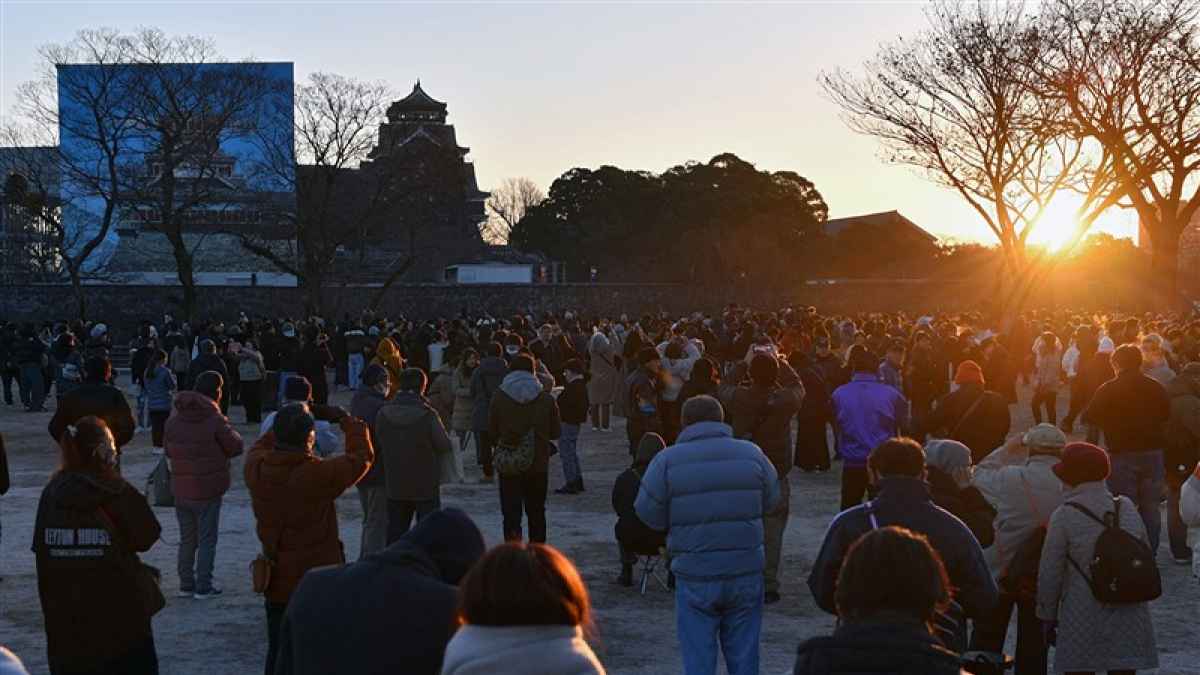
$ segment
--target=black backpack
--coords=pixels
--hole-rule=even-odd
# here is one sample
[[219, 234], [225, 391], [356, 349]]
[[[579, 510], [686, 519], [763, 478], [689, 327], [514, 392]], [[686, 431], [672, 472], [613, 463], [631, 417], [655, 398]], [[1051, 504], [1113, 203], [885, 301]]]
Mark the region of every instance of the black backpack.
[[1074, 508], [1105, 528], [1097, 538], [1089, 567], [1091, 575], [1086, 574], [1076, 562], [1068, 556], [1068, 561], [1087, 581], [1096, 600], [1104, 604], [1118, 605], [1149, 602], [1162, 596], [1162, 584], [1154, 553], [1146, 543], [1120, 528], [1120, 497], [1113, 497], [1114, 512], [1106, 513], [1102, 519], [1080, 504], [1068, 501], [1065, 505]]
[[998, 579], [998, 584], [1002, 590], [1026, 602], [1036, 601], [1040, 561], [1047, 533], [1046, 526], [1038, 526], [1016, 549], [1013, 557]]

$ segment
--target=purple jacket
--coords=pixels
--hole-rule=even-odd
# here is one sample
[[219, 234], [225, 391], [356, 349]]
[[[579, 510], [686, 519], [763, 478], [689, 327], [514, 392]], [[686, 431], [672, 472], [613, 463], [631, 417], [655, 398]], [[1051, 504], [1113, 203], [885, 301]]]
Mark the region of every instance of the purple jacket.
[[908, 422], [908, 403], [901, 393], [894, 388], [880, 382], [876, 375], [868, 373], [855, 373], [848, 383], [837, 388], [832, 395], [839, 451], [847, 467], [864, 467], [872, 450], [886, 440], [899, 435]]

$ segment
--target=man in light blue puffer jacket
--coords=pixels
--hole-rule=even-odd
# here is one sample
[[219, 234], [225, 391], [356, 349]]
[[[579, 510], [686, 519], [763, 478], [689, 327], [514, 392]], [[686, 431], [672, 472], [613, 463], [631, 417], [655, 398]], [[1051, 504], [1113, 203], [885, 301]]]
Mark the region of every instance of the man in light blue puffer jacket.
[[780, 497], [777, 473], [757, 444], [735, 439], [718, 400], [708, 396], [697, 396], [685, 402], [682, 412], [683, 429], [676, 444], [659, 453], [648, 467], [635, 504], [637, 515], [649, 528], [668, 532], [668, 546], [677, 583], [676, 596], [677, 631], [686, 675], [708, 675], [716, 672], [718, 635], [730, 675], [756, 674], [759, 670], [759, 647], [764, 591], [764, 514], [774, 509]]

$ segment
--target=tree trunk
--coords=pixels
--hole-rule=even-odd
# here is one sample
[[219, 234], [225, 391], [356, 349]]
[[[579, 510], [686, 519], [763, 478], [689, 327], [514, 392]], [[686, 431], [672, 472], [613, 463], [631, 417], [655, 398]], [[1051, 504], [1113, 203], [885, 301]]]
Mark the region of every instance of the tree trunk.
[[194, 321], [197, 307], [197, 295], [195, 283], [192, 257], [187, 252], [182, 240], [175, 247], [175, 255], [179, 280], [183, 289], [182, 313], [188, 321]]
[[1155, 286], [1160, 300], [1173, 307], [1179, 304], [1181, 300], [1178, 291], [1179, 253], [1179, 233], [1171, 234], [1163, 232], [1154, 234], [1151, 238], [1152, 250], [1152, 271], [1156, 282]]
[[80, 321], [86, 321], [87, 315], [87, 302], [82, 283], [80, 272], [78, 268], [68, 266], [68, 271], [74, 295], [77, 303], [78, 317]]
[[322, 296], [323, 280], [320, 272], [311, 268], [305, 270], [304, 278], [300, 281], [303, 291], [306, 311], [309, 316], [325, 316], [322, 312], [323, 308], [323, 300]]

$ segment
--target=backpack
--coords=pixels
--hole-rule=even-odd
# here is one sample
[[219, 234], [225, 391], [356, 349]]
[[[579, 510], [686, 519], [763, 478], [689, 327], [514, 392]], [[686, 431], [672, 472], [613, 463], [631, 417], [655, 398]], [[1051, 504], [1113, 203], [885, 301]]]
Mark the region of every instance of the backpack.
[[536, 455], [534, 430], [530, 428], [526, 433], [522, 435], [516, 446], [509, 446], [502, 444], [497, 444], [493, 452], [493, 464], [497, 472], [503, 477], [515, 477], [526, 472], [532, 467]]
[[[1024, 540], [1018, 545], [1012, 558], [997, 580], [1001, 589], [1027, 602], [1036, 601], [1040, 562], [1047, 533], [1047, 525], [1044, 521]], [[1036, 517], [1041, 518], [1031, 492], [1023, 476], [1021, 482], [1032, 511]]]
[[171, 486], [171, 472], [166, 458], [163, 456], [147, 478], [146, 487], [146, 493], [148, 500], [152, 506], [165, 507], [172, 507], [176, 504]]
[[1090, 576], [1068, 555], [1068, 561], [1088, 583], [1096, 600], [1104, 604], [1117, 605], [1149, 602], [1162, 596], [1162, 584], [1154, 553], [1146, 543], [1120, 528], [1120, 497], [1113, 497], [1114, 511], [1100, 518], [1079, 503], [1069, 502], [1064, 504], [1081, 512], [1105, 528], [1096, 539], [1093, 555], [1089, 564]]

